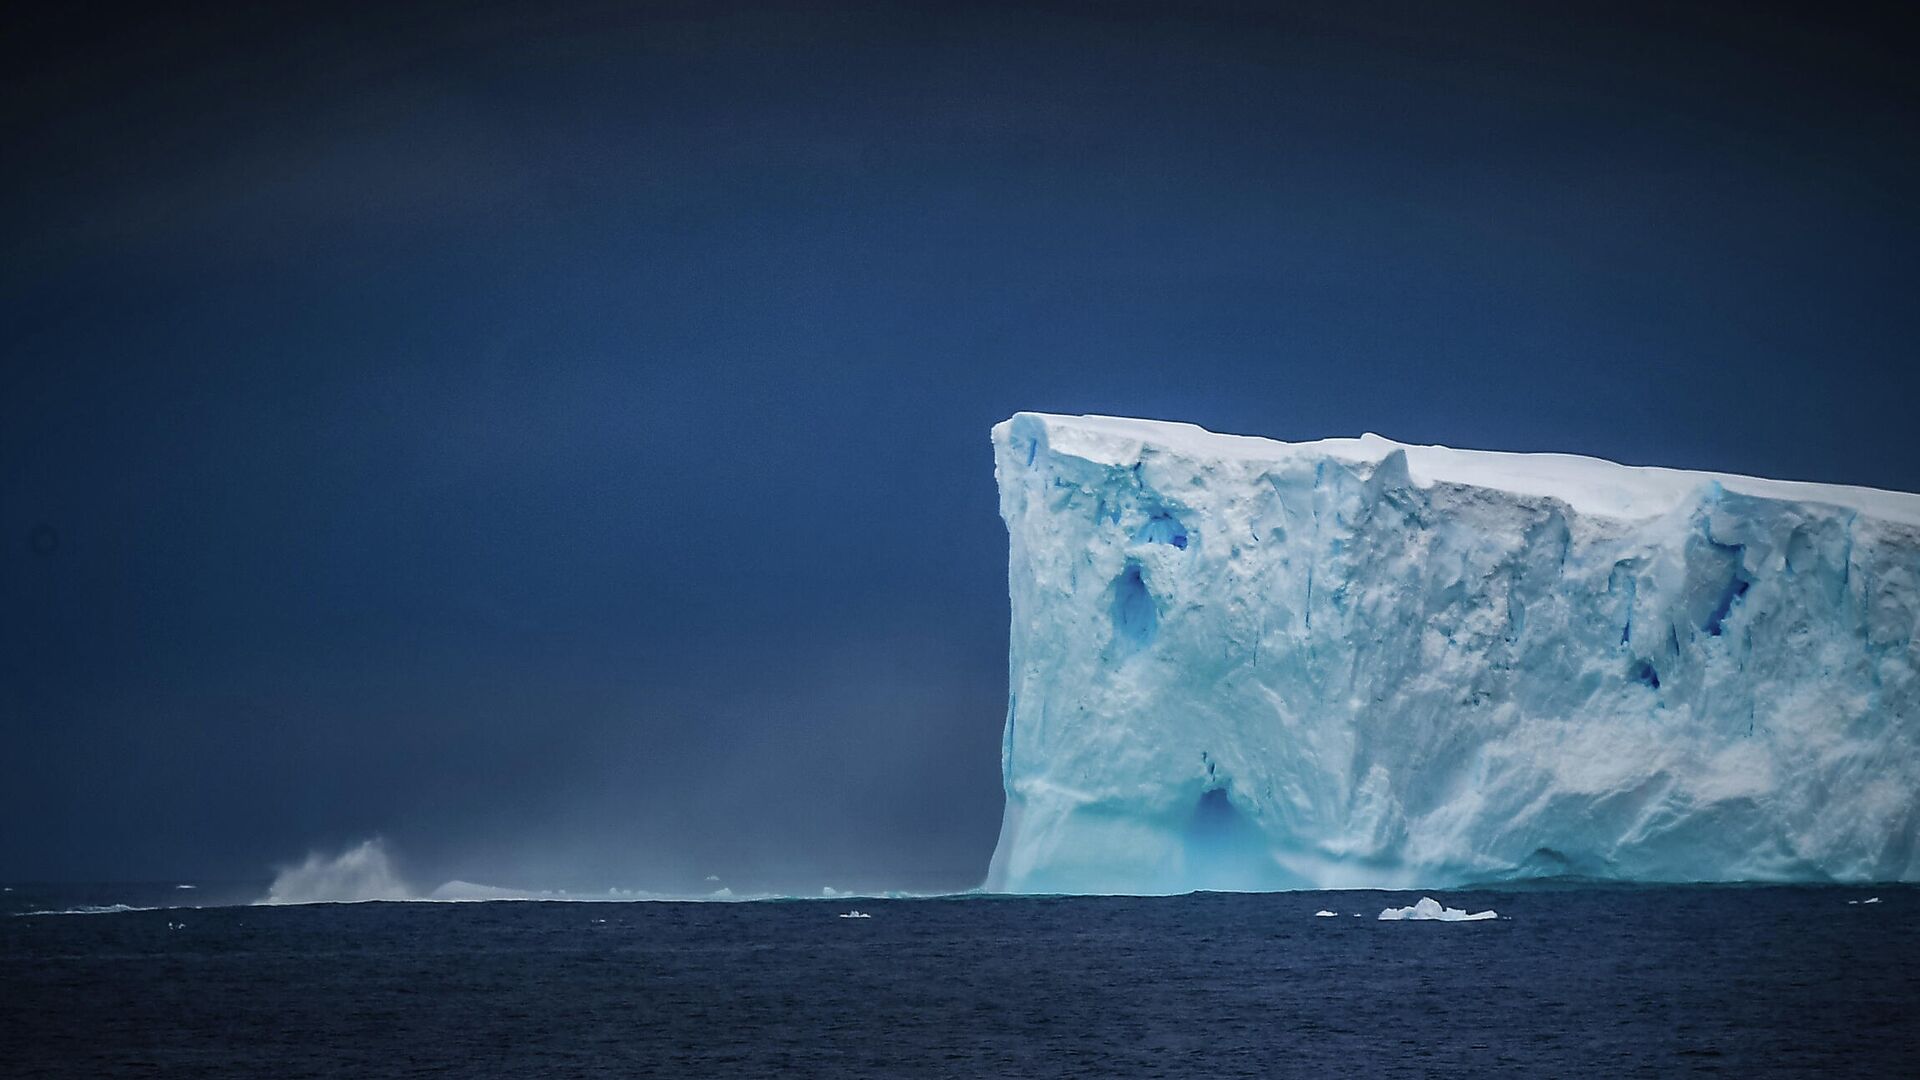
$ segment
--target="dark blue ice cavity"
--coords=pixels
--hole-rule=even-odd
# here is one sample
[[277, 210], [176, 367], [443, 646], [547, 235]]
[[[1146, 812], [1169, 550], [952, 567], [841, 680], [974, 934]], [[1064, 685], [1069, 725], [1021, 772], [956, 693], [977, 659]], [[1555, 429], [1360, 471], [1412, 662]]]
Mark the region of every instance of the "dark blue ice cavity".
[[1710, 634], [1717, 636], [1722, 632], [1722, 624], [1728, 616], [1735, 601], [1745, 594], [1751, 585], [1749, 581], [1736, 577], [1730, 581], [1719, 602], [1710, 618], [1706, 628]]
[[1632, 676], [1637, 680], [1650, 687], [1657, 690], [1661, 684], [1657, 670], [1650, 661], [1642, 659], [1636, 662], [1632, 670]]
[[1116, 641], [1136, 648], [1148, 645], [1157, 633], [1157, 613], [1152, 595], [1143, 580], [1139, 564], [1130, 562], [1115, 583], [1112, 610]]
[[1209, 890], [1271, 889], [1275, 884], [1274, 865], [1267, 853], [1263, 834], [1236, 806], [1226, 786], [1209, 788], [1201, 794], [1187, 821], [1182, 838], [1186, 888]]
[[1187, 548], [1189, 541], [1189, 535], [1183, 523], [1165, 509], [1156, 511], [1134, 536], [1137, 542], [1161, 543], [1168, 544], [1183, 550]]
[[1715, 607], [1703, 625], [1703, 629], [1712, 636], [1718, 636], [1722, 633], [1724, 621], [1728, 618], [1734, 605], [1750, 589], [1751, 583], [1736, 560], [1733, 571]]
[[1241, 818], [1224, 788], [1213, 788], [1204, 792], [1196, 806], [1188, 827], [1190, 840], [1202, 840], [1215, 839], [1238, 832], [1241, 826]]

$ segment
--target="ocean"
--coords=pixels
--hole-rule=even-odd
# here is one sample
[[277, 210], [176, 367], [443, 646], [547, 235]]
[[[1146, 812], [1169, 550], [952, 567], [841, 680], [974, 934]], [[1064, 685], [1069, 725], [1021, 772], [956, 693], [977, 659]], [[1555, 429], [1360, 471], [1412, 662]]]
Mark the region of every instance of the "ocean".
[[729, 902], [524, 902], [185, 907], [83, 914], [19, 914], [49, 908], [221, 902], [221, 890], [125, 886], [14, 887], [0, 901], [0, 1077], [1148, 1076], [1912, 1076], [1920, 1074], [1920, 889], [1909, 887], [1579, 887], [1433, 893], [1447, 905], [1501, 916], [1482, 922], [1379, 921], [1380, 909], [1414, 903], [1421, 893], [1334, 892], [1123, 897], [989, 897]]

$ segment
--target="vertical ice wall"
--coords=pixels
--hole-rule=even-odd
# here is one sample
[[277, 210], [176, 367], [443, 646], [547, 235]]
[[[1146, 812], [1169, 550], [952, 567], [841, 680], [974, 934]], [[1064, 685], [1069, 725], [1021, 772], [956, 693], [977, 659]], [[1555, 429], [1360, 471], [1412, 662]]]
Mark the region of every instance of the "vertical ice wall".
[[1920, 755], [1914, 634], [1920, 618], [1920, 496], [1623, 466], [1591, 459], [1402, 446], [1376, 437], [1292, 444], [1214, 434], [1185, 424], [1021, 413], [994, 428], [996, 470], [1010, 542], [1010, 701], [1002, 756], [1008, 804], [987, 887], [1015, 891], [1116, 892], [1422, 885], [1556, 875], [1645, 880], [1909, 880], [1920, 876]]

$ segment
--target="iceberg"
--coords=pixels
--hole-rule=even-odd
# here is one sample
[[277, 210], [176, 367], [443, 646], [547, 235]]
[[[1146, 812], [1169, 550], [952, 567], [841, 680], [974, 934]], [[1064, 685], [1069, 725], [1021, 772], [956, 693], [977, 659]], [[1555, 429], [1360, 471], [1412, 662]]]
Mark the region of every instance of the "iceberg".
[[1920, 496], [1863, 488], [1622, 465], [1590, 458], [1403, 445], [1374, 435], [1297, 443], [1224, 435], [1181, 423], [1020, 413], [993, 428], [995, 468], [1010, 545], [1009, 703], [1001, 752], [1006, 810], [985, 886], [991, 891], [1158, 894], [1206, 889], [1437, 888], [1547, 877], [1642, 881], [1910, 881], [1920, 877], [1920, 654]]
[[1424, 897], [1408, 907], [1382, 909], [1377, 920], [1388, 921], [1413, 920], [1418, 921], [1442, 921], [1455, 922], [1492, 920], [1498, 918], [1496, 911], [1488, 910], [1469, 914], [1466, 910], [1445, 907], [1431, 897]]

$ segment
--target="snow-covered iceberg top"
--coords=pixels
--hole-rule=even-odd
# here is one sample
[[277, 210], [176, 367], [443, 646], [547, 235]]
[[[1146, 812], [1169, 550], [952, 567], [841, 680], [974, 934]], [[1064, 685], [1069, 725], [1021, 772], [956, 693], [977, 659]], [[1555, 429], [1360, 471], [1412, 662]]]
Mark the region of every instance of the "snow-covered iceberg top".
[[1912, 880], [1920, 876], [1920, 658], [1920, 495], [1623, 465], [1589, 458], [1407, 446], [1374, 436], [1295, 443], [1222, 435], [1181, 423], [1020, 413], [993, 429], [996, 469], [1010, 542], [1010, 700], [1002, 757], [1008, 804], [987, 887], [1015, 891], [1116, 892], [1349, 887], [1417, 888], [1556, 874], [1639, 880]]
[[1462, 909], [1446, 907], [1430, 897], [1424, 897], [1411, 906], [1383, 909], [1377, 918], [1384, 921], [1396, 921], [1403, 920], [1460, 922], [1493, 920], [1498, 918], [1497, 912], [1491, 909], [1471, 914]]
[[1554, 498], [1581, 513], [1624, 519], [1653, 518], [1673, 512], [1711, 483], [1728, 492], [1770, 499], [1818, 503], [1860, 511], [1884, 519], [1920, 526], [1920, 495], [1863, 487], [1766, 479], [1741, 475], [1622, 464], [1594, 457], [1553, 453], [1511, 453], [1401, 443], [1375, 434], [1292, 443], [1272, 439], [1216, 433], [1193, 424], [1112, 417], [1020, 413], [994, 430], [1024, 424], [1042, 428], [1050, 452], [1108, 465], [1132, 465], [1145, 453], [1169, 452], [1196, 459], [1279, 465], [1329, 459], [1352, 465], [1375, 466], [1395, 454], [1403, 455], [1409, 480], [1421, 488], [1437, 483], [1466, 485], [1518, 495]]

